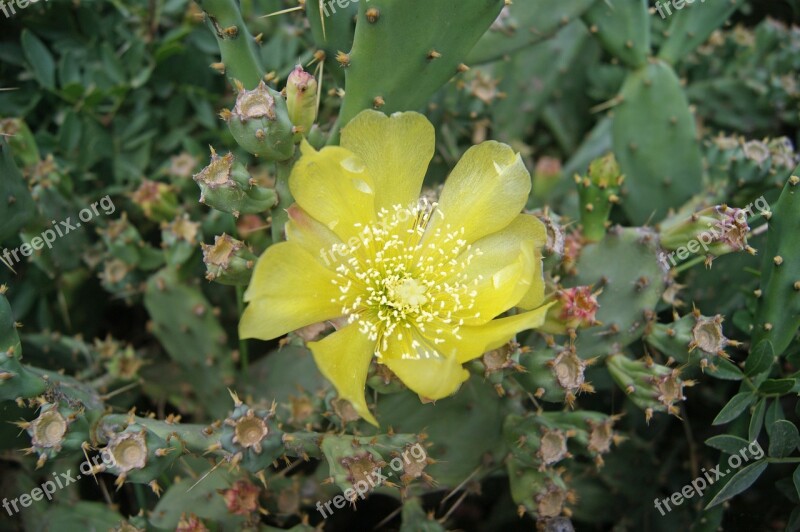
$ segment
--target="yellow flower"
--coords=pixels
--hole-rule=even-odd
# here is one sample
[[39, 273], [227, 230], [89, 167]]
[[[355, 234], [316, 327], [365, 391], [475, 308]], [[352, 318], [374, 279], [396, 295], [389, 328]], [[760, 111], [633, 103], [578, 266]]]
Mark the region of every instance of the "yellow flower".
[[[434, 400], [453, 394], [469, 376], [462, 364], [504, 344], [517, 332], [542, 325], [546, 313], [540, 251], [545, 242], [545, 228], [534, 216], [520, 214], [530, 191], [531, 179], [519, 155], [506, 145], [489, 141], [468, 149], [447, 180], [437, 205], [418, 198], [435, 146], [433, 126], [419, 113], [399, 113], [388, 117], [376, 111], [364, 111], [342, 130], [340, 147], [326, 147], [318, 152], [305, 142], [288, 184], [297, 203], [288, 210], [287, 241], [271, 246], [258, 260], [245, 299], [249, 304], [240, 321], [241, 338], [273, 339], [310, 324], [342, 317], [343, 327], [320, 341], [308, 343], [320, 371], [368, 422], [378, 425], [365, 403], [364, 386], [372, 358], [385, 365], [422, 398]], [[513, 307], [533, 310], [498, 319], [493, 319]]]

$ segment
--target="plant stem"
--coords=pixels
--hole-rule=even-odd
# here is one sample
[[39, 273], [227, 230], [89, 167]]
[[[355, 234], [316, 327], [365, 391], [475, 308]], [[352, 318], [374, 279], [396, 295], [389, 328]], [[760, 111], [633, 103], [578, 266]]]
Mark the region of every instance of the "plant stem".
[[[241, 366], [242, 377], [245, 383], [247, 381], [249, 362], [249, 351], [247, 341], [241, 338], [239, 340], [239, 347]], [[236, 298], [238, 313], [241, 318], [244, 311], [244, 302], [243, 298], [244, 292], [244, 287], [237, 285], [236, 288]]]
[[208, 18], [210, 26], [216, 37], [221, 54], [222, 62], [225, 66], [225, 71], [231, 81], [236, 80], [240, 81], [246, 89], [254, 89], [262, 79], [264, 71], [260, 58], [255, 40], [246, 27], [236, 0], [201, 0], [200, 3]]
[[293, 157], [285, 161], [280, 161], [276, 163], [277, 169], [277, 173], [275, 189], [278, 195], [278, 204], [273, 208], [272, 215], [272, 224], [271, 228], [273, 243], [276, 243], [285, 240], [284, 227], [288, 220], [288, 215], [287, 210], [294, 202], [289, 186], [289, 177], [293, 168], [294, 164], [299, 157], [298, 151], [296, 151]]

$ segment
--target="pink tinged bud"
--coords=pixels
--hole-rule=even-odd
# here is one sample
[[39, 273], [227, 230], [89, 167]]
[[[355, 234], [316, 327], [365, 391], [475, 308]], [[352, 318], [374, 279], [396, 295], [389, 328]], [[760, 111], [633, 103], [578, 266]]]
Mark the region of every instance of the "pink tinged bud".
[[259, 508], [259, 500], [260, 489], [256, 486], [245, 480], [239, 480], [233, 484], [232, 488], [225, 490], [221, 490], [223, 495], [228, 512], [235, 515], [248, 515], [256, 512]]
[[317, 105], [318, 83], [314, 76], [303, 70], [302, 66], [298, 65], [290, 74], [287, 81], [286, 91], [287, 105], [291, 122], [299, 129], [299, 133], [307, 135], [316, 119], [317, 109]]
[[595, 296], [587, 286], [573, 288], [560, 290], [557, 294], [558, 304], [562, 310], [559, 317], [565, 324], [568, 328], [587, 327], [594, 325], [596, 322], [595, 316], [599, 306]]

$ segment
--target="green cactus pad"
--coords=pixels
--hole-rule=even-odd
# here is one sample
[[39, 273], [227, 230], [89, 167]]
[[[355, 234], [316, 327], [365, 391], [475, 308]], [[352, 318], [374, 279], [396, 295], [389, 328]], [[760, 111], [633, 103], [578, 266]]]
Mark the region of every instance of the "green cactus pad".
[[754, 347], [764, 340], [772, 342], [775, 355], [780, 355], [787, 349], [794, 338], [800, 325], [800, 254], [797, 249], [797, 236], [800, 232], [800, 169], [799, 166], [786, 185], [770, 217], [767, 245], [763, 252], [761, 283], [762, 296], [759, 300], [752, 343]]
[[595, 3], [583, 16], [584, 20], [606, 49], [610, 53], [630, 67], [639, 68], [644, 66], [649, 55], [651, 46], [649, 14], [647, 0], [602, 0]]
[[0, 227], [0, 243], [15, 234], [33, 218], [36, 212], [36, 207], [21, 173], [14, 162], [9, 145], [4, 139], [0, 139], [0, 181], [0, 220], [2, 220], [2, 227]]
[[653, 61], [645, 67], [630, 74], [620, 93], [622, 101], [615, 109], [612, 129], [614, 152], [626, 177], [627, 196], [622, 206], [628, 216], [636, 223], [656, 221], [664, 216], [669, 208], [680, 206], [702, 188], [703, 164], [694, 119], [678, 78], [670, 66], [660, 61]]
[[702, 43], [710, 36], [712, 32], [723, 25], [728, 18], [743, 4], [745, 0], [719, 0], [709, 1], [703, 0], [703, 2], [694, 4], [686, 3], [683, 9], [675, 11], [670, 17], [667, 32], [668, 36], [661, 46], [659, 53], [660, 58], [672, 64], [676, 63]]
[[346, 95], [340, 118], [341, 124], [346, 124], [363, 109], [377, 108], [387, 113], [417, 109], [423, 105], [431, 95], [458, 72], [458, 68], [477, 41], [496, 18], [503, 4], [502, 0], [395, 0], [374, 0], [360, 3], [354, 41], [346, 69]]
[[598, 0], [561, 0], [556, 4], [538, 1], [515, 2], [505, 7], [496, 21], [484, 35], [469, 55], [468, 64], [478, 64], [492, 61], [549, 38], [561, 28], [576, 20]]

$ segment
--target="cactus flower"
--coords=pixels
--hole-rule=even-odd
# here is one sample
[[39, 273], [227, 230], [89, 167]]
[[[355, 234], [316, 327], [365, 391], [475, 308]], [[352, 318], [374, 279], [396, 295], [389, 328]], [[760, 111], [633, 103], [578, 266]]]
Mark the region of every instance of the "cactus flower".
[[[419, 113], [398, 113], [388, 117], [376, 111], [364, 111], [342, 130], [341, 147], [327, 147], [317, 152], [306, 141], [288, 182], [296, 204], [289, 208], [288, 241], [272, 245], [259, 259], [244, 298], [249, 304], [240, 321], [240, 336], [269, 340], [313, 323], [340, 318], [338, 331], [308, 345], [322, 374], [334, 384], [340, 396], [352, 403], [359, 415], [377, 426], [363, 395], [369, 367], [373, 358], [390, 369], [409, 388], [426, 400], [436, 400], [454, 394], [469, 375], [461, 365], [503, 345], [518, 332], [541, 326], [546, 315], [540, 251], [546, 240], [545, 227], [536, 217], [521, 213], [530, 192], [531, 178], [519, 155], [507, 146], [490, 140], [468, 150], [447, 179], [437, 204], [418, 200], [423, 181], [435, 147], [433, 126]], [[514, 307], [528, 310], [504, 318], [494, 318]]]

